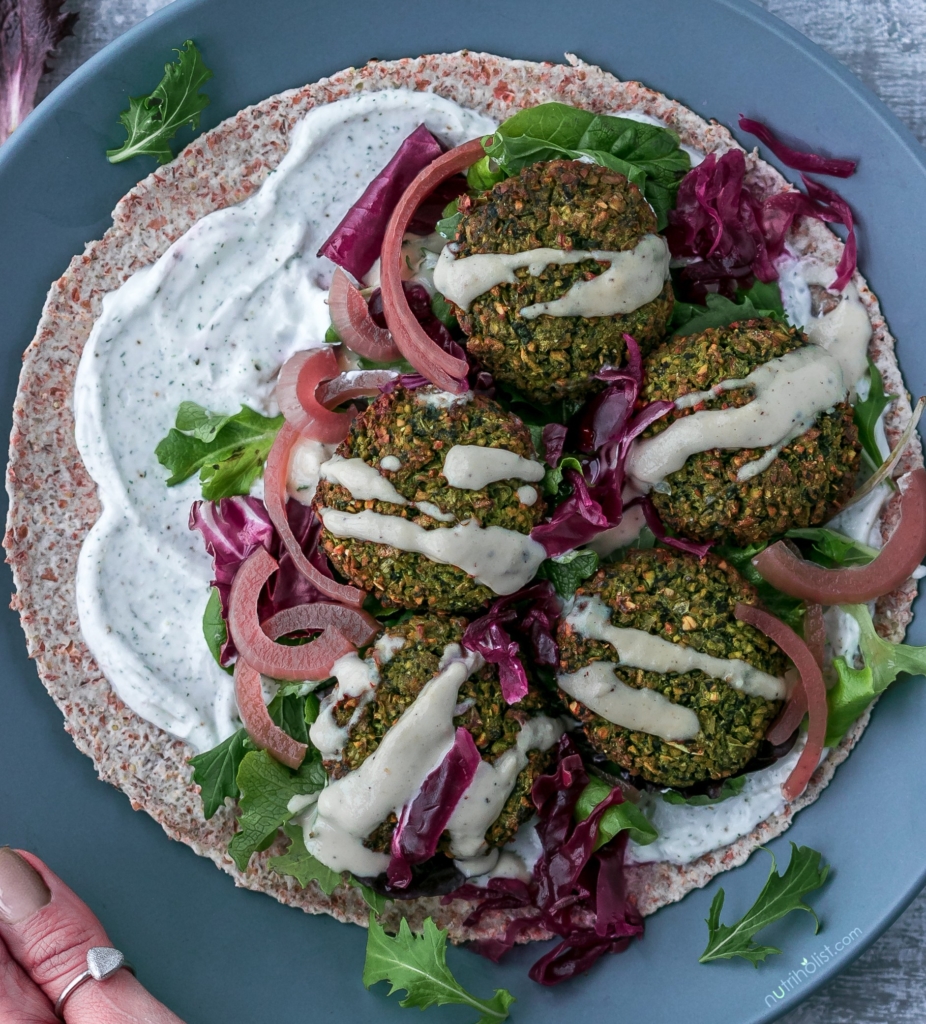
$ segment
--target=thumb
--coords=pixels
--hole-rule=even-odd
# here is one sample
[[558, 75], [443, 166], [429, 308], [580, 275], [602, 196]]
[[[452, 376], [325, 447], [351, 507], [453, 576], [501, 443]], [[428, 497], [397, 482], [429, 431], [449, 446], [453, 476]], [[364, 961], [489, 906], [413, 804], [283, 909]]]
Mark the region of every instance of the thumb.
[[[53, 1004], [71, 981], [86, 970], [86, 955], [91, 946], [112, 946], [102, 926], [84, 902], [35, 856], [3, 847], [0, 851], [0, 935], [13, 957]], [[181, 1020], [159, 1002], [126, 970], [121, 970], [102, 983], [91, 979], [79, 986], [67, 1000], [64, 1010], [68, 1024], [181, 1024]]]

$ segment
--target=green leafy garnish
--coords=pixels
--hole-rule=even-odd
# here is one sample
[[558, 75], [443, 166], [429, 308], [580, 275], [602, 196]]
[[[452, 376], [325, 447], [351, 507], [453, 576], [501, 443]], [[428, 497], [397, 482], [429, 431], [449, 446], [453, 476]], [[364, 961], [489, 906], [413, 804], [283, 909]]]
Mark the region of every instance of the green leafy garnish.
[[482, 140], [487, 156], [471, 167], [467, 175], [470, 187], [481, 190], [535, 162], [567, 157], [588, 157], [599, 164], [621, 173], [638, 186], [656, 214], [658, 229], [666, 227], [668, 211], [674, 207], [679, 183], [691, 166], [688, 154], [680, 148], [678, 136], [668, 128], [609, 115], [597, 115], [565, 104], [551, 102], [521, 111], [501, 124], [494, 135]]
[[804, 606], [800, 600], [783, 594], [764, 580], [753, 565], [751, 560], [769, 545], [765, 542], [757, 542], [745, 548], [736, 548], [724, 545], [715, 546], [714, 553], [732, 564], [748, 582], [756, 588], [763, 606], [774, 615], [781, 619], [794, 629], [800, 632], [803, 626]]
[[878, 421], [885, 408], [896, 396], [884, 393], [882, 376], [873, 361], [869, 358], [870, 387], [867, 397], [862, 401], [857, 401], [853, 410], [854, 421], [858, 431], [859, 439], [865, 453], [871, 461], [873, 468], [878, 469], [882, 464], [884, 459], [877, 442], [875, 429]]
[[926, 648], [892, 643], [880, 637], [876, 631], [868, 608], [864, 605], [848, 605], [841, 608], [856, 620], [860, 629], [859, 645], [865, 667], [859, 669], [849, 666], [842, 656], [833, 660], [839, 681], [828, 692], [828, 711], [826, 746], [831, 747], [837, 745], [851, 725], [865, 710], [873, 700], [890, 686], [901, 672], [916, 676], [926, 673]]
[[865, 565], [878, 556], [878, 550], [834, 530], [823, 527], [797, 528], [788, 531], [785, 535], [790, 538], [808, 540], [814, 543], [810, 552], [811, 560], [826, 567], [844, 567]]
[[599, 557], [595, 552], [587, 549], [577, 549], [560, 556], [544, 560], [537, 572], [537, 577], [551, 582], [559, 595], [565, 598], [572, 597], [579, 585], [595, 573], [598, 567]]
[[268, 418], [243, 405], [238, 413], [228, 416], [213, 414], [194, 403], [184, 401], [178, 411], [175, 426], [154, 450], [158, 460], [171, 474], [167, 481], [168, 486], [179, 484], [198, 471], [204, 499], [215, 500], [236, 495], [247, 495], [254, 481], [262, 474], [267, 455], [283, 422], [283, 417]]
[[178, 55], [177, 60], [165, 65], [165, 73], [161, 81], [148, 96], [129, 98], [129, 108], [120, 114], [120, 121], [126, 130], [127, 138], [122, 146], [107, 151], [107, 158], [112, 163], [119, 163], [138, 155], [155, 156], [161, 164], [173, 160], [173, 153], [168, 143], [182, 126], [188, 125], [195, 131], [199, 126], [201, 112], [210, 102], [209, 97], [199, 90], [214, 74], [204, 64], [201, 54], [191, 40], [186, 40], [183, 49], [175, 50]]
[[738, 292], [736, 302], [718, 294], [707, 294], [706, 305], [676, 302], [674, 306], [670, 324], [675, 337], [692, 335], [711, 328], [723, 327], [735, 322], [762, 317], [769, 317], [784, 321], [785, 316], [777, 285], [758, 282], [748, 290]]
[[724, 889], [720, 889], [712, 902], [707, 921], [709, 932], [709, 943], [698, 961], [703, 963], [740, 956], [757, 966], [771, 954], [780, 954], [781, 950], [775, 947], [758, 945], [753, 938], [756, 933], [794, 910], [802, 910], [810, 914], [815, 922], [815, 935], [819, 930], [820, 924], [815, 911], [802, 900], [804, 896], [822, 886], [829, 872], [829, 866], [821, 863], [823, 855], [808, 847], [797, 847], [792, 841], [790, 862], [783, 876], [778, 873], [774, 854], [769, 851], [772, 861], [769, 877], [753, 906], [740, 921], [730, 927], [719, 922], [724, 900]]
[[[298, 692], [303, 684], [295, 684], [295, 690], [288, 687], [282, 687], [268, 704], [268, 712], [272, 720], [291, 737], [299, 742], [308, 743], [307, 721], [305, 713], [307, 696]], [[310, 694], [315, 708], [317, 709], [317, 698]]]
[[315, 881], [326, 895], [330, 895], [338, 885], [345, 883], [360, 889], [366, 903], [379, 915], [384, 911], [388, 899], [356, 879], [347, 872], [340, 873], [326, 866], [306, 849], [302, 829], [292, 824], [284, 824], [283, 832], [292, 840], [284, 854], [269, 859], [268, 866], [278, 873], [294, 877], [304, 889], [311, 881]]
[[311, 750], [302, 766], [296, 772], [281, 764], [263, 750], [248, 752], [241, 761], [236, 780], [241, 793], [239, 804], [242, 813], [239, 822], [239, 830], [229, 843], [228, 852], [240, 870], [244, 871], [252, 853], [265, 849], [272, 843], [278, 829], [293, 816], [288, 806], [293, 797], [319, 792], [326, 784], [326, 776], [319, 757]]
[[746, 774], [735, 777], [724, 779], [718, 796], [712, 797], [706, 794], [699, 794], [686, 797], [673, 790], [667, 790], [661, 793], [663, 801], [676, 805], [701, 806], [712, 805], [721, 802], [739, 794], [742, 790], [746, 781]]
[[481, 1015], [475, 1024], [494, 1024], [507, 1019], [514, 998], [507, 990], [497, 989], [491, 1000], [479, 1000], [464, 989], [456, 980], [446, 964], [447, 933], [437, 927], [430, 917], [425, 919], [421, 936], [412, 934], [406, 919], [401, 920], [398, 934], [391, 938], [371, 913], [362, 984], [367, 988], [383, 980], [390, 984], [390, 994], [403, 989], [407, 996], [399, 1003], [403, 1007], [416, 1007], [423, 1009], [436, 1005], [459, 1004], [471, 1007]]
[[226, 798], [237, 799], [240, 794], [237, 778], [240, 765], [246, 754], [254, 748], [244, 729], [239, 730], [212, 749], [189, 759], [189, 763], [193, 768], [193, 781], [200, 786], [205, 818], [210, 819], [224, 803]]
[[[594, 848], [598, 849], [626, 829], [631, 840], [639, 845], [647, 845], [659, 837], [654, 827], [633, 802], [625, 799], [622, 803], [611, 806], [604, 813], [599, 821], [598, 832]], [[592, 776], [575, 805], [574, 814], [577, 821], [585, 820], [596, 806], [610, 794], [612, 787], [597, 777]]]
[[431, 309], [437, 319], [441, 321], [448, 329], [453, 329], [457, 327], [458, 323], [452, 307], [443, 296], [436, 291], [431, 301]]
[[459, 210], [459, 203], [458, 199], [454, 199], [443, 209], [441, 218], [437, 223], [435, 229], [437, 233], [447, 241], [454, 241], [460, 221], [462, 220], [462, 214]]
[[204, 610], [202, 625], [203, 633], [208, 647], [216, 662], [225, 671], [231, 674], [233, 669], [221, 665], [221, 650], [227, 640], [227, 627], [221, 611], [221, 598], [217, 588], [213, 587], [210, 590], [210, 595]]
[[562, 457], [556, 467], [547, 467], [542, 483], [542, 487], [545, 493], [556, 499], [557, 504], [572, 493], [572, 488], [564, 478], [564, 471], [569, 468], [582, 474], [582, 466], [579, 460], [573, 456], [567, 455]]

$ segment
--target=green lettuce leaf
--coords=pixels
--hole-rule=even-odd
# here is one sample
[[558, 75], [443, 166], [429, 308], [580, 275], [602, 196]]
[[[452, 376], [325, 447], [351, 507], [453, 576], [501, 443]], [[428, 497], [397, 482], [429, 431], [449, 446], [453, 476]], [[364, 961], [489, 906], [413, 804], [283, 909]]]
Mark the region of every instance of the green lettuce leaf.
[[837, 745], [849, 728], [876, 697], [882, 693], [903, 673], [918, 676], [926, 673], [926, 648], [892, 643], [877, 635], [868, 607], [864, 605], [847, 605], [842, 609], [854, 617], [860, 628], [860, 649], [864, 664], [864, 668], [856, 669], [848, 665], [843, 657], [833, 660], [838, 678], [837, 684], [828, 691], [828, 715], [826, 745], [831, 747]]
[[205, 819], [210, 819], [224, 803], [226, 798], [237, 800], [240, 794], [237, 777], [241, 763], [247, 753], [255, 749], [243, 728], [239, 730], [212, 749], [190, 758], [188, 763], [193, 767], [193, 781], [200, 786]]
[[724, 889], [720, 889], [712, 902], [707, 921], [709, 932], [708, 945], [698, 961], [702, 963], [739, 956], [757, 966], [771, 954], [780, 954], [781, 950], [775, 947], [758, 945], [754, 940], [756, 933], [794, 910], [803, 910], [813, 917], [815, 924], [815, 935], [819, 930], [819, 920], [814, 910], [803, 901], [803, 897], [824, 885], [830, 866], [821, 863], [822, 855], [809, 847], [797, 847], [792, 841], [790, 862], [783, 876], [778, 873], [774, 855], [769, 851], [772, 861], [769, 877], [753, 906], [740, 921], [730, 927], [719, 922], [724, 900]]
[[887, 405], [894, 400], [895, 396], [886, 394], [883, 387], [883, 379], [873, 361], [869, 358], [870, 389], [865, 401], [857, 401], [853, 409], [854, 420], [863, 450], [875, 469], [879, 468], [884, 460], [877, 443], [875, 428], [880, 417]]
[[761, 602], [766, 609], [800, 633], [803, 627], [804, 605], [800, 600], [783, 594], [764, 580], [752, 564], [752, 559], [768, 546], [766, 542], [759, 542], [744, 548], [736, 548], [724, 545], [716, 545], [713, 552], [733, 565], [747, 581], [757, 589]]
[[156, 447], [155, 453], [159, 461], [171, 474], [167, 481], [169, 487], [185, 481], [198, 470], [204, 498], [214, 501], [235, 495], [247, 495], [253, 483], [263, 472], [263, 467], [272, 444], [283, 422], [283, 417], [267, 418], [245, 406], [236, 414], [229, 416], [213, 414], [192, 402], [184, 402], [178, 411], [176, 425]]
[[754, 298], [750, 291], [738, 293], [736, 302], [718, 294], [709, 294], [706, 298], [706, 305], [677, 302], [674, 307], [670, 324], [675, 337], [692, 335], [711, 328], [723, 327], [735, 322], [762, 317], [769, 317], [783, 321], [785, 317], [779, 298], [777, 306], [762, 307], [754, 304]]
[[706, 794], [699, 794], [687, 797], [673, 790], [665, 790], [661, 795], [664, 801], [675, 805], [704, 806], [716, 804], [740, 793], [744, 787], [747, 777], [743, 775], [725, 779], [721, 787], [718, 797], [712, 797]]
[[330, 895], [339, 884], [346, 883], [360, 890], [366, 903], [377, 914], [381, 914], [385, 909], [387, 898], [360, 882], [347, 872], [340, 873], [326, 866], [306, 849], [302, 827], [288, 823], [283, 825], [283, 831], [292, 841], [284, 854], [269, 859], [268, 864], [270, 868], [280, 874], [294, 877], [304, 889], [311, 881], [315, 881], [326, 895]]
[[667, 128], [610, 115], [597, 115], [565, 104], [552, 102], [521, 111], [501, 124], [494, 135], [483, 141], [487, 157], [476, 163], [467, 174], [470, 187], [481, 190], [535, 162], [561, 158], [585, 157], [622, 174], [637, 185], [656, 213], [659, 230], [666, 226], [668, 211], [674, 208], [679, 182], [691, 167], [689, 156], [680, 148], [678, 136]]
[[293, 797], [319, 792], [326, 784], [326, 776], [316, 752], [311, 750], [302, 766], [295, 772], [277, 761], [263, 750], [246, 753], [237, 772], [237, 784], [241, 792], [239, 804], [242, 813], [239, 822], [239, 829], [230, 842], [228, 852], [240, 870], [244, 871], [252, 853], [265, 849], [272, 843], [278, 829], [293, 816], [287, 806]]
[[[594, 849], [598, 849], [621, 832], [627, 829], [630, 839], [639, 845], [647, 845], [658, 838], [658, 832], [633, 802], [626, 800], [621, 803], [608, 808], [601, 817]], [[577, 821], [585, 820], [596, 806], [610, 794], [612, 787], [597, 777], [592, 776], [576, 803], [574, 814]]]
[[435, 228], [436, 232], [447, 241], [454, 241], [456, 236], [457, 230], [462, 219], [462, 214], [459, 210], [459, 199], [455, 199], [446, 206], [442, 212], [442, 217], [437, 223]]
[[401, 920], [398, 934], [391, 938], [371, 913], [362, 984], [367, 988], [383, 980], [390, 984], [390, 995], [403, 989], [407, 996], [399, 1003], [403, 1007], [416, 1007], [423, 1009], [436, 1005], [459, 1004], [471, 1007], [480, 1015], [476, 1024], [496, 1024], [507, 1019], [514, 998], [507, 990], [498, 989], [491, 1000], [480, 1000], [465, 990], [455, 979], [446, 963], [447, 932], [437, 927], [430, 917], [425, 919], [422, 935], [413, 935], [405, 918]]
[[809, 555], [811, 560], [826, 567], [838, 567], [859, 566], [867, 564], [879, 554], [878, 550], [831, 529], [824, 527], [796, 528], [788, 531], [785, 535], [790, 538], [807, 540], [813, 542]]
[[145, 97], [129, 97], [129, 108], [121, 113], [120, 120], [128, 135], [122, 146], [107, 151], [107, 158], [112, 163], [119, 163], [138, 155], [155, 156], [161, 164], [174, 158], [169, 142], [181, 127], [188, 124], [194, 131], [198, 128], [201, 113], [210, 102], [209, 97], [199, 90], [214, 74], [204, 64], [201, 54], [191, 40], [186, 40], [183, 49], [175, 50], [178, 55], [177, 61], [166, 64], [164, 76], [153, 92]]
[[596, 572], [599, 562], [599, 557], [595, 552], [587, 549], [578, 549], [544, 561], [537, 571], [537, 578], [551, 581], [559, 596], [571, 598], [579, 586]]

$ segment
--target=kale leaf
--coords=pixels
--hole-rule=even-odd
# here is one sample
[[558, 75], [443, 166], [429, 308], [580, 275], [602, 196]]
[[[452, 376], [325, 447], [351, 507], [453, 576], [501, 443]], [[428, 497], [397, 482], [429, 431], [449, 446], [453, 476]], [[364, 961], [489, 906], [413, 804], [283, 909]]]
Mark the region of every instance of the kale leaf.
[[436, 1005], [460, 1004], [472, 1007], [480, 1014], [477, 1024], [496, 1024], [507, 1019], [514, 997], [506, 990], [498, 988], [490, 1001], [479, 1000], [464, 989], [455, 979], [446, 963], [447, 932], [438, 928], [430, 917], [425, 918], [422, 935], [413, 935], [405, 918], [401, 920], [398, 934], [391, 938], [371, 913], [362, 984], [367, 988], [383, 980], [390, 984], [390, 994], [403, 989], [407, 996], [399, 1003], [403, 1007], [416, 1007], [423, 1009]]
[[188, 124], [194, 131], [198, 128], [201, 113], [210, 101], [208, 96], [199, 90], [214, 74], [204, 64], [201, 54], [191, 40], [186, 40], [183, 49], [175, 50], [178, 56], [176, 61], [166, 64], [164, 76], [153, 92], [146, 96], [129, 98], [129, 108], [121, 113], [120, 120], [128, 135], [122, 146], [107, 151], [107, 158], [112, 163], [119, 163], [138, 155], [155, 156], [161, 164], [174, 158], [169, 142], [181, 127]]
[[720, 889], [712, 902], [707, 921], [709, 932], [708, 944], [698, 961], [702, 963], [739, 956], [749, 961], [756, 967], [771, 954], [780, 954], [781, 950], [775, 947], [758, 945], [754, 940], [755, 934], [793, 910], [804, 910], [815, 919], [815, 935], [820, 927], [816, 912], [802, 900], [804, 896], [822, 886], [829, 872], [829, 865], [821, 864], [822, 855], [809, 847], [797, 847], [792, 841], [790, 862], [783, 876], [778, 873], [774, 854], [769, 851], [772, 861], [769, 877], [754, 904], [741, 920], [730, 927], [719, 922], [724, 900], [724, 889]]
[[[631, 840], [639, 845], [647, 845], [658, 838], [658, 832], [633, 802], [627, 800], [608, 808], [599, 820], [598, 833], [594, 848], [596, 850], [612, 839], [622, 831], [627, 830]], [[574, 810], [576, 820], [582, 821], [588, 818], [594, 808], [611, 793], [612, 787], [599, 778], [593, 776], [579, 797]]]
[[192, 402], [183, 402], [178, 411], [175, 426], [154, 450], [158, 460], [171, 474], [167, 481], [168, 486], [179, 484], [198, 471], [204, 498], [215, 501], [225, 497], [248, 494], [254, 481], [261, 476], [268, 453], [283, 422], [283, 417], [268, 418], [243, 405], [237, 414], [226, 416], [213, 414]]
[[471, 168], [466, 177], [471, 188], [482, 190], [536, 162], [554, 159], [587, 157], [599, 164], [621, 173], [638, 186], [656, 214], [659, 230], [666, 226], [668, 211], [674, 207], [679, 183], [691, 166], [688, 154], [680, 148], [678, 136], [668, 128], [610, 115], [598, 115], [561, 103], [551, 102], [522, 110], [501, 124], [494, 135], [482, 141], [487, 155]]
[[544, 561], [537, 571], [537, 578], [549, 580], [562, 598], [571, 598], [582, 583], [596, 572], [599, 562], [599, 557], [594, 551], [587, 549], [578, 549]]
[[829, 709], [825, 744], [829, 747], [837, 745], [848, 729], [876, 697], [885, 691], [901, 672], [916, 676], [926, 673], [926, 648], [892, 643], [883, 639], [877, 634], [868, 608], [864, 605], [849, 605], [842, 608], [858, 622], [860, 632], [859, 643], [864, 665], [860, 670], [852, 667], [840, 656], [833, 661], [839, 681], [827, 694]]

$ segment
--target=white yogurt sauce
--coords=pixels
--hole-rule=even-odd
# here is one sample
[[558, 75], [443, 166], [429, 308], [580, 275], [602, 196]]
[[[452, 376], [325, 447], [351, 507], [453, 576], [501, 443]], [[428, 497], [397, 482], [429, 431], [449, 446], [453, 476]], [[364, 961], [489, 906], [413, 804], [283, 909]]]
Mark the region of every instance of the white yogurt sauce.
[[77, 576], [77, 602], [83, 636], [118, 696], [140, 715], [200, 750], [210, 748], [237, 728], [232, 679], [216, 665], [203, 641], [200, 624], [212, 573], [200, 536], [186, 529], [190, 505], [201, 494], [196, 478], [168, 490], [165, 471], [154, 457], [154, 445], [171, 429], [180, 401], [191, 400], [215, 412], [235, 413], [243, 403], [263, 412], [275, 412], [271, 394], [278, 367], [294, 352], [321, 344], [329, 319], [325, 301], [332, 265], [314, 254], [356, 198], [408, 135], [422, 122], [451, 146], [491, 132], [495, 123], [433, 94], [402, 90], [365, 93], [311, 110], [293, 131], [288, 153], [257, 193], [242, 204], [203, 217], [158, 260], [104, 298], [103, 309], [84, 350], [76, 382], [74, 405], [77, 441], [83, 460], [98, 487], [104, 511], [82, 547]]
[[[311, 504], [318, 484], [322, 464], [333, 456], [336, 446], [304, 438], [300, 438], [293, 447], [290, 457], [287, 478], [287, 492], [289, 496], [306, 505]], [[263, 482], [260, 478], [261, 489], [261, 497], [263, 490]]]
[[499, 595], [512, 594], [530, 581], [547, 555], [543, 546], [526, 534], [496, 526], [481, 527], [476, 520], [471, 519], [454, 527], [429, 530], [398, 516], [389, 516], [367, 510], [355, 514], [324, 508], [319, 511], [325, 527], [335, 537], [353, 539], [391, 546], [403, 551], [418, 553], [435, 562], [456, 566]]
[[479, 296], [504, 283], [517, 283], [516, 269], [527, 268], [531, 275], [538, 276], [547, 266], [575, 264], [590, 259], [609, 264], [607, 269], [590, 280], [575, 282], [559, 299], [522, 307], [519, 312], [526, 319], [534, 319], [540, 315], [596, 317], [628, 313], [655, 299], [661, 292], [669, 271], [669, 253], [667, 244], [661, 235], [647, 234], [633, 249], [625, 251], [571, 250], [540, 248], [514, 254], [491, 253], [456, 258], [454, 243], [445, 246], [434, 270], [434, 284], [443, 295], [465, 310]]
[[610, 623], [610, 609], [597, 596], [577, 598], [567, 612], [564, 622], [584, 638], [603, 641], [611, 645], [618, 655], [620, 665], [662, 674], [687, 672], [698, 670], [712, 678], [722, 680], [733, 688], [751, 696], [757, 696], [769, 700], [782, 700], [786, 695], [786, 688], [783, 680], [757, 669], [741, 659], [713, 657], [681, 643], [674, 643], [640, 629], [616, 627]]
[[445, 457], [442, 473], [451, 487], [470, 490], [481, 490], [490, 483], [510, 479], [532, 482], [539, 482], [545, 475], [545, 466], [536, 460], [526, 459], [509, 450], [472, 445], [453, 445]]
[[402, 505], [408, 504], [406, 500], [378, 470], [360, 458], [346, 459], [339, 455], [335, 455], [320, 467], [320, 478], [336, 484], [348, 490], [354, 500], [373, 500]]
[[679, 864], [686, 864], [751, 832], [759, 822], [783, 810], [786, 805], [780, 789], [798, 760], [806, 740], [802, 733], [791, 752], [769, 767], [749, 774], [740, 793], [716, 804], [701, 806], [668, 803], [657, 793], [644, 793], [637, 805], [658, 831], [658, 838], [649, 845], [628, 844], [627, 860], [636, 863], [663, 861]]

